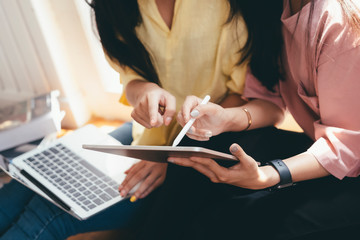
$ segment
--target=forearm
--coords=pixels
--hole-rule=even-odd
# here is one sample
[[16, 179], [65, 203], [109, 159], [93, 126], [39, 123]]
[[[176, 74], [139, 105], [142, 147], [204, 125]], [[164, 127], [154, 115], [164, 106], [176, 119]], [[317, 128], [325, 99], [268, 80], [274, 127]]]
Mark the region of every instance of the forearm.
[[284, 111], [274, 104], [270, 102], [263, 100], [255, 99], [239, 107], [226, 108], [225, 111], [228, 120], [225, 124], [225, 131], [241, 131], [247, 128], [248, 124], [248, 117], [246, 113], [243, 109], [246, 108], [251, 116], [252, 123], [249, 129], [254, 129], [268, 126], [272, 126], [279, 123], [283, 120], [284, 116]]
[[234, 93], [226, 96], [226, 97], [218, 104], [224, 108], [228, 108], [241, 106], [247, 103], [239, 94]]
[[[330, 175], [326, 170], [317, 160], [312, 154], [305, 152], [287, 159], [283, 160], [289, 169], [292, 177], [293, 182], [297, 182], [324, 177]], [[258, 187], [259, 189], [266, 188], [276, 185], [280, 182], [280, 177], [277, 171], [272, 167], [272, 166], [269, 165], [260, 167], [260, 176], [261, 176]]]

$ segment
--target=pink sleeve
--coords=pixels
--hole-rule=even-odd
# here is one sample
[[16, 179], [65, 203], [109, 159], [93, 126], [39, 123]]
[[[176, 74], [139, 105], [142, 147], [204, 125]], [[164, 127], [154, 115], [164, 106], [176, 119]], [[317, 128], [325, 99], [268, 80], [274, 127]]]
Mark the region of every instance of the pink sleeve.
[[251, 71], [248, 69], [246, 76], [246, 81], [244, 90], [243, 95], [245, 98], [249, 99], [253, 98], [265, 100], [273, 103], [282, 109], [285, 110], [285, 105], [280, 95], [278, 85], [275, 88], [275, 92], [270, 91], [260, 83], [258, 79], [252, 75]]
[[346, 176], [351, 177], [359, 176], [360, 172], [360, 103], [359, 99], [360, 89], [360, 47], [356, 47], [344, 52], [334, 58], [325, 61], [317, 67], [318, 73], [317, 82], [319, 101], [319, 107], [321, 119], [314, 123], [315, 137], [317, 140], [308, 151], [314, 155], [324, 168], [337, 178], [341, 179]]

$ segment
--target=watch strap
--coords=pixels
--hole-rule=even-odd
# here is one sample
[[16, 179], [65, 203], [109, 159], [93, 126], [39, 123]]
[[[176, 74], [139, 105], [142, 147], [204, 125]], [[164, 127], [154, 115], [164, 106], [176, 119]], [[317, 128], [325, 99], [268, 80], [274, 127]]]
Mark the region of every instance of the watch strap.
[[276, 185], [271, 188], [275, 189], [279, 189], [293, 185], [292, 177], [289, 169], [284, 162], [280, 159], [276, 159], [276, 160], [269, 161], [268, 164], [275, 168], [279, 174], [280, 176], [280, 182]]

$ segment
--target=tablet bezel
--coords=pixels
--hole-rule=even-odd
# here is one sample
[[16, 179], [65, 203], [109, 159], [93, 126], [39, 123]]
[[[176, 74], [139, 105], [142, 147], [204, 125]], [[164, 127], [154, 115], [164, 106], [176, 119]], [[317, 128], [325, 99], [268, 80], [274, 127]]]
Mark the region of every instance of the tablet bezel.
[[144, 160], [156, 162], [161, 162], [166, 163], [168, 157], [179, 157], [183, 158], [194, 157], [201, 157], [227, 161], [238, 162], [239, 160], [233, 155], [217, 151], [201, 147], [182, 146], [178, 147], [166, 146], [142, 146], [120, 145], [96, 145], [84, 144], [83, 147], [85, 149], [97, 151], [129, 157]]

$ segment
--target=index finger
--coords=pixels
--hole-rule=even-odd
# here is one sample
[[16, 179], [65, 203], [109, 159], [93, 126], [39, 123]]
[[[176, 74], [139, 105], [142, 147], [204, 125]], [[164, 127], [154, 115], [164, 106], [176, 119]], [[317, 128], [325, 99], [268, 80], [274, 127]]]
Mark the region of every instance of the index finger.
[[152, 96], [148, 98], [148, 109], [149, 113], [150, 123], [151, 126], [155, 126], [157, 123], [159, 111], [159, 97], [157, 96]]
[[206, 167], [211, 170], [211, 171], [217, 175], [224, 174], [226, 174], [227, 170], [227, 168], [221, 166], [216, 162], [212, 159], [199, 157], [191, 157], [190, 160], [198, 164], [200, 164]]
[[164, 125], [169, 125], [176, 111], [176, 101], [175, 97], [171, 96], [168, 96], [164, 99], [165, 103], [165, 111], [163, 115], [163, 122], [166, 124]]

